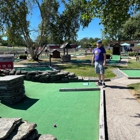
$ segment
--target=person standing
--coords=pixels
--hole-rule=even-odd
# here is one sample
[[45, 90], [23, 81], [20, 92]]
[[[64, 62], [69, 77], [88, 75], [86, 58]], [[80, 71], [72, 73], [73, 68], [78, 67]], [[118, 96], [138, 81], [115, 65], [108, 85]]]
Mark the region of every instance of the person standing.
[[27, 45], [24, 49], [24, 51], [27, 57], [28, 57], [28, 50]]
[[104, 89], [105, 87], [105, 75], [104, 77], [105, 72], [106, 60], [106, 51], [102, 44], [102, 41], [100, 40], [98, 40], [96, 45], [98, 46], [92, 51], [93, 54], [91, 62], [91, 64], [92, 66], [95, 61], [95, 72], [98, 76], [99, 82], [98, 80], [98, 85], [102, 85]]

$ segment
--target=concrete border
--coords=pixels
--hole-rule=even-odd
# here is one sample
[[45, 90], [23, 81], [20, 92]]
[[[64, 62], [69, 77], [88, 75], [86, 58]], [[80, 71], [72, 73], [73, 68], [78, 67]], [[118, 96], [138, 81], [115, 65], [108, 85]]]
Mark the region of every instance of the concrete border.
[[100, 114], [99, 119], [99, 140], [106, 140], [105, 125], [105, 99], [104, 94], [105, 96], [105, 90], [101, 89], [100, 90], [100, 112], [99, 116]]
[[118, 68], [118, 71], [122, 73], [123, 75], [124, 73], [124, 77], [125, 75], [128, 79], [128, 74], [127, 76], [124, 72], [120, 71], [122, 70]]

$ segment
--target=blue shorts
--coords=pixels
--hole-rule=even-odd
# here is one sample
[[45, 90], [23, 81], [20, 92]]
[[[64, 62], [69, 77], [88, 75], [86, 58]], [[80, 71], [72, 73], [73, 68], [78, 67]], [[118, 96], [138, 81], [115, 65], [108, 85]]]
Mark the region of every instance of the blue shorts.
[[103, 61], [95, 61], [95, 73], [98, 74], [104, 74], [105, 70], [103, 65]]

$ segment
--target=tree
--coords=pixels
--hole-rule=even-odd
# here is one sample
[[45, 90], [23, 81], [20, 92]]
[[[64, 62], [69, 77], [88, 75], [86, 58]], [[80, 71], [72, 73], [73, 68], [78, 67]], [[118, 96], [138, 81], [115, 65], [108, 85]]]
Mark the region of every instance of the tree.
[[55, 19], [55, 22], [51, 24], [50, 31], [51, 29], [50, 36], [51, 40], [52, 40], [58, 44], [60, 44], [64, 43], [64, 41], [76, 40], [77, 36], [77, 33], [80, 27], [80, 24], [84, 22], [83, 21], [81, 17], [81, 14], [83, 10], [81, 7], [81, 3], [80, 1], [70, 0], [67, 2], [64, 0], [62, 0], [63, 3], [65, 8], [63, 12], [58, 14]]
[[20, 1], [16, 0], [1, 0], [0, 3], [0, 15], [1, 21], [0, 19], [0, 24], [4, 32], [7, 31], [8, 33], [9, 40], [11, 43], [15, 41], [15, 39], [14, 37], [19, 35], [19, 34], [23, 36], [25, 41], [28, 46], [31, 46], [32, 44], [32, 40], [30, 36], [29, 23], [29, 21], [27, 21], [28, 8], [27, 2], [24, 0]]
[[137, 13], [136, 15], [132, 17], [127, 21], [126, 22], [123, 26], [123, 35], [127, 37], [128, 39], [133, 40], [140, 40], [140, 20], [139, 22], [140, 17], [140, 13]]
[[[4, 31], [8, 31], [9, 36], [8, 37], [10, 41], [11, 42], [15, 42], [15, 40], [14, 36], [19, 36], [19, 35], [23, 37], [30, 52], [32, 59], [37, 60], [39, 55], [38, 51], [38, 47], [43, 44], [48, 42], [44, 39], [46, 38], [49, 39], [60, 44], [64, 42], [65, 41], [72, 40], [76, 40], [77, 32], [78, 31], [80, 26], [79, 24], [83, 23], [85, 20], [81, 19], [80, 16], [83, 11], [81, 7], [81, 0], [77, 1], [73, 0], [69, 0], [68, 2], [62, 1], [64, 4], [65, 8], [63, 12], [59, 14], [58, 8], [59, 10], [59, 1], [57, 0], [30, 0], [32, 1], [24, 0], [1, 0], [0, 3], [0, 26], [3, 30]], [[32, 11], [33, 7], [37, 7], [39, 9], [41, 21], [39, 26], [38, 29], [31, 29], [30, 24], [30, 22], [28, 16], [32, 14]], [[34, 42], [31, 37], [31, 33], [32, 33], [34, 32], [38, 33], [39, 38], [38, 36], [37, 42]], [[36, 46], [35, 52], [32, 48], [33, 45]]]
[[85, 26], [88, 25], [89, 21], [89, 19], [91, 19], [95, 17], [97, 17], [101, 19], [101, 23], [99, 23], [104, 25], [104, 32], [109, 34], [112, 39], [117, 39], [119, 42], [120, 38], [120, 34], [119, 34], [122, 29], [123, 24], [127, 21], [129, 17], [133, 15], [134, 13], [140, 9], [140, 1], [138, 0], [128, 0], [130, 1], [122, 0], [115, 0], [117, 1], [109, 0], [101, 0], [103, 1], [98, 0], [94, 0], [86, 1], [88, 0], [83, 0], [83, 5], [86, 9], [85, 15], [84, 13], [82, 18], [87, 19], [87, 24], [86, 22]]

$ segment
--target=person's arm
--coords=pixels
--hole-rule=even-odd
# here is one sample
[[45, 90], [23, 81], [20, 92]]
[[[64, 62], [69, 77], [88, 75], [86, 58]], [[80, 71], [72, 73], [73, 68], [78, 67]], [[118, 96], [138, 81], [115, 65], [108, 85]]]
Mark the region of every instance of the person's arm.
[[103, 54], [104, 58], [103, 66], [106, 66], [106, 53]]
[[94, 61], [94, 53], [91, 60], [91, 65], [93, 65]]

